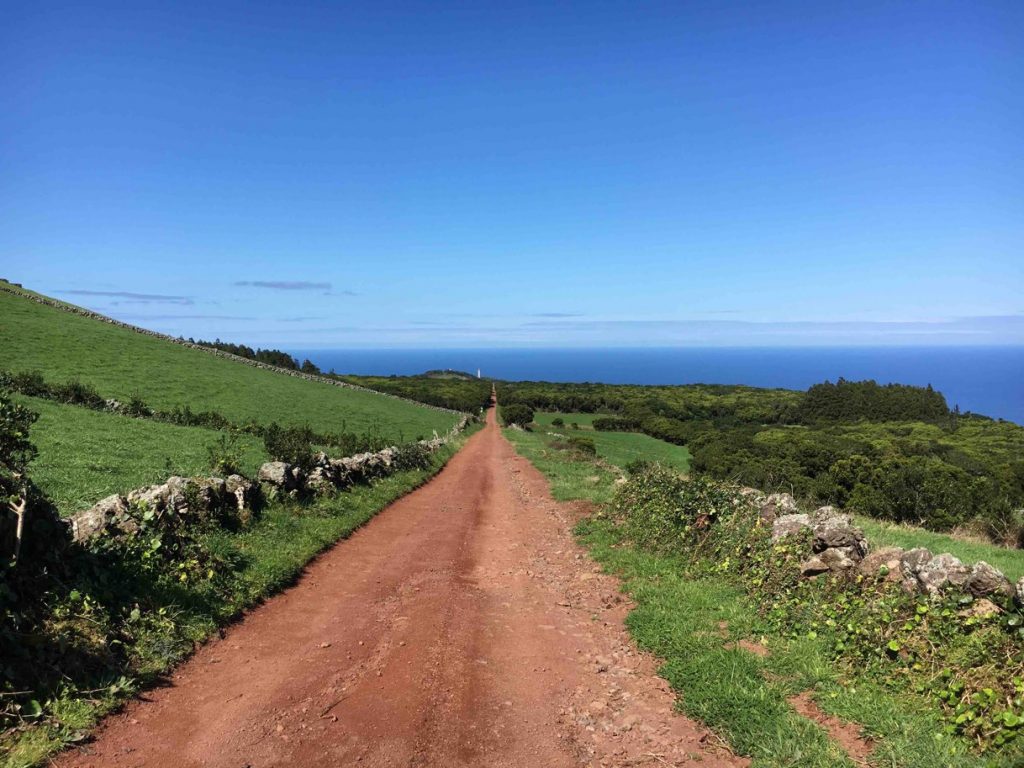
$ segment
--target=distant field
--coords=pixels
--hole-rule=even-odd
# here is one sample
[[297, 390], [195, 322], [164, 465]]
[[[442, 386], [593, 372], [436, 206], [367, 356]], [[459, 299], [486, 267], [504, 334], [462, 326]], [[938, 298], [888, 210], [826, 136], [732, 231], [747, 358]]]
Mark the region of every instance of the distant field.
[[[86, 508], [107, 495], [163, 481], [170, 475], [192, 475], [210, 473], [208, 446], [216, 443], [223, 433], [196, 427], [185, 427], [144, 419], [137, 419], [19, 395], [16, 399], [41, 415], [31, 431], [31, 438], [40, 454], [30, 467], [31, 478], [56, 503], [62, 514], [67, 515]], [[240, 435], [238, 439], [243, 471], [251, 475], [267, 457], [262, 441], [250, 435]]]
[[875, 549], [885, 546], [897, 546], [907, 549], [924, 546], [934, 553], [950, 552], [966, 563], [971, 564], [982, 560], [997, 568], [1014, 581], [1024, 576], [1024, 550], [1009, 549], [982, 542], [969, 541], [915, 527], [892, 524], [858, 514], [857, 523], [865, 532], [867, 539]]
[[411, 440], [447, 430], [457, 421], [454, 415], [371, 393], [312, 382], [256, 368], [48, 306], [0, 290], [0, 367], [13, 372], [39, 370], [48, 381], [63, 382], [76, 378], [95, 387], [104, 396], [125, 400], [136, 394], [150, 406], [163, 409], [187, 405], [196, 410], [217, 410], [233, 421], [277, 422], [288, 425], [310, 424], [320, 431], [365, 433], [372, 430], [393, 441]]
[[[688, 471], [691, 455], [687, 449], [640, 433], [618, 432], [604, 432], [593, 430], [592, 426], [593, 420], [604, 415], [579, 413], [565, 414], [549, 412], [538, 412], [535, 416], [535, 423], [546, 431], [554, 431], [569, 435], [586, 432], [585, 437], [593, 439], [599, 456], [615, 466], [624, 467], [634, 460], [642, 459], [674, 467], [682, 471]], [[554, 427], [551, 423], [554, 418], [562, 418], [566, 427]], [[574, 423], [578, 424], [580, 429], [574, 430], [570, 425]]]

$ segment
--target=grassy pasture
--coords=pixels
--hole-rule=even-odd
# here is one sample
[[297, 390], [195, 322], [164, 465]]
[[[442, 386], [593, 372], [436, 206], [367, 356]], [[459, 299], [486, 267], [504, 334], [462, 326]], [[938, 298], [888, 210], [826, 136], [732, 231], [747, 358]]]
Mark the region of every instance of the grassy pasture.
[[[599, 456], [610, 463], [622, 467], [637, 459], [643, 459], [675, 468], [683, 472], [688, 471], [691, 456], [686, 447], [671, 444], [644, 434], [628, 432], [603, 432], [594, 430], [592, 424], [594, 419], [601, 418], [604, 414], [588, 414], [580, 413], [564, 414], [549, 412], [540, 412], [535, 414], [535, 423], [545, 431], [554, 431], [568, 435], [581, 435], [593, 440]], [[566, 426], [562, 427], [553, 427], [551, 421], [555, 418], [562, 418]], [[580, 427], [574, 430], [570, 425], [575, 423]]]
[[[30, 397], [17, 396], [17, 400], [40, 415], [30, 434], [40, 454], [30, 466], [31, 477], [65, 515], [87, 508], [100, 499], [108, 495], [163, 481], [170, 475], [194, 475], [210, 472], [208, 447], [214, 445], [224, 433], [203, 428], [179, 426], [146, 419], [138, 419]], [[241, 469], [251, 476], [262, 462], [268, 459], [262, 440], [251, 435], [239, 434], [236, 440], [242, 462]]]
[[378, 394], [318, 383], [252, 367], [48, 306], [0, 290], [0, 362], [9, 372], [39, 370], [48, 381], [61, 382], [76, 379], [95, 387], [103, 396], [126, 400], [135, 394], [152, 407], [164, 409], [187, 405], [196, 411], [215, 410], [235, 422], [278, 423], [299, 426], [309, 423], [321, 432], [375, 432], [398, 443], [446, 431], [456, 422], [456, 416]]

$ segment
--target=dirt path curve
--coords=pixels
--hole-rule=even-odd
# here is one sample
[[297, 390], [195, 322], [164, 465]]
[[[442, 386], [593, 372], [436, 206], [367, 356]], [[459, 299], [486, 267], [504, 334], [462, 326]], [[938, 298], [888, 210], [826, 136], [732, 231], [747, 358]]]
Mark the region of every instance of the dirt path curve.
[[58, 766], [244, 767], [287, 766], [511, 766], [527, 768], [587, 765], [740, 765], [700, 726], [672, 712], [673, 697], [655, 671], [655, 661], [633, 649], [622, 623], [628, 609], [613, 578], [602, 575], [571, 539], [571, 508], [551, 501], [544, 478], [503, 439], [491, 409], [487, 424], [431, 483], [393, 504], [354, 536], [312, 562], [296, 586], [256, 610], [178, 669], [166, 687], [155, 689], [105, 722], [95, 741], [58, 759]]

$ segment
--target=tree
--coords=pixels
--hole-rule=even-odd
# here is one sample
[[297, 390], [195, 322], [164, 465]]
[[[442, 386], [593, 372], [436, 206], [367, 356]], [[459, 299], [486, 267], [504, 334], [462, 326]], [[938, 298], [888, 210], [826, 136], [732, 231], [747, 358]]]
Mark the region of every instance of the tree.
[[502, 407], [502, 416], [504, 421], [507, 426], [517, 425], [525, 428], [534, 421], [534, 411], [529, 407], [518, 403]]

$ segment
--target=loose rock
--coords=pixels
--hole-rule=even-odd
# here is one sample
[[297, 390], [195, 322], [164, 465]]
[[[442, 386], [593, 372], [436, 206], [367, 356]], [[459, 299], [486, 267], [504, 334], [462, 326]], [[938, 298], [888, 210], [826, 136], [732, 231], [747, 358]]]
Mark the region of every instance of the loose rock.
[[1013, 585], [1000, 571], [983, 561], [979, 561], [973, 567], [965, 585], [968, 592], [976, 597], [984, 597], [992, 595], [997, 595], [1003, 597], [1011, 597], [1014, 593]]

